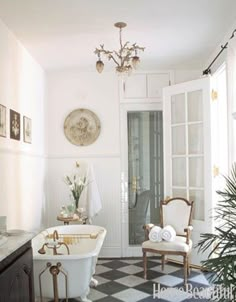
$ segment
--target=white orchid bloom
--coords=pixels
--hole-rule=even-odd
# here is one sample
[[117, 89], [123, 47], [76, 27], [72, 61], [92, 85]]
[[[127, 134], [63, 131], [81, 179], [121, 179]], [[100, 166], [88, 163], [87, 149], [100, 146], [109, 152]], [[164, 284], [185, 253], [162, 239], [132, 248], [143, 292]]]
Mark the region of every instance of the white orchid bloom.
[[83, 180], [80, 178], [78, 184], [79, 186], [83, 186], [84, 184]]

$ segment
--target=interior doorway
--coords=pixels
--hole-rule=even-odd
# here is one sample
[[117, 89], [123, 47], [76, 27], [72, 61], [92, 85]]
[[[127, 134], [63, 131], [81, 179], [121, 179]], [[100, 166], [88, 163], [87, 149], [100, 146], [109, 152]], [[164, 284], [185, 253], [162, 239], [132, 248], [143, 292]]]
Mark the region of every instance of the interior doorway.
[[144, 239], [143, 225], [151, 222], [155, 224], [159, 224], [159, 205], [160, 201], [163, 197], [163, 122], [162, 111], [127, 111], [128, 141], [128, 192], [129, 214], [129, 245], [141, 244]]
[[122, 232], [123, 252], [123, 256], [141, 256], [141, 244], [144, 240], [144, 234], [143, 225], [150, 222], [156, 224], [160, 224], [159, 215], [159, 207], [160, 201], [164, 196], [163, 146], [163, 116], [162, 109], [160, 104], [128, 104], [122, 106], [121, 116], [122, 134], [122, 177], [122, 203], [124, 212], [123, 215]]

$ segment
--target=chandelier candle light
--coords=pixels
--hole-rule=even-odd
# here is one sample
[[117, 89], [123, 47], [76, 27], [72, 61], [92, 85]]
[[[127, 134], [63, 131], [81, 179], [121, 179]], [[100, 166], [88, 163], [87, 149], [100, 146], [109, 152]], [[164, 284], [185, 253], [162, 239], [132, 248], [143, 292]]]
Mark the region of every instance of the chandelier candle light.
[[131, 45], [128, 41], [123, 44], [122, 39], [122, 29], [127, 26], [127, 24], [123, 22], [118, 22], [113, 25], [118, 28], [119, 28], [119, 34], [120, 48], [118, 51], [114, 51], [116, 50], [111, 51], [104, 49], [104, 44], [100, 45], [100, 48], [96, 48], [94, 52], [98, 57], [98, 61], [96, 63], [96, 68], [99, 73], [103, 72], [104, 65], [103, 61], [101, 59], [101, 55], [103, 55], [107, 56], [108, 60], [113, 60], [113, 61], [116, 65], [116, 71], [119, 73], [127, 73], [129, 74], [132, 70], [133, 68], [136, 69], [140, 61], [140, 59], [138, 55], [138, 51], [144, 51], [145, 48], [139, 46], [135, 43]]

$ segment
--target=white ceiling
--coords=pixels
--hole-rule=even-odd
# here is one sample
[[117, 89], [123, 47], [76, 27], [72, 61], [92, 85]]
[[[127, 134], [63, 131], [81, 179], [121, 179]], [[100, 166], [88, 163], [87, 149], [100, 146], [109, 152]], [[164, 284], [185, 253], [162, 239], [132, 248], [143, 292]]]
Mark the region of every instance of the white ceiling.
[[[96, 57], [93, 52], [96, 47], [104, 43], [108, 50], [118, 49], [118, 29], [113, 26], [116, 21], [125, 21], [129, 26], [123, 30], [123, 39], [146, 47], [145, 51], [141, 56], [142, 63], [140, 68], [150, 69], [177, 68], [202, 68], [212, 52], [236, 22], [236, 0], [230, 0], [106, 0], [0, 0], [0, 18], [23, 44], [41, 65], [46, 70], [78, 67], [85, 70], [93, 70], [96, 61]], [[114, 66], [104, 60], [106, 70]]]

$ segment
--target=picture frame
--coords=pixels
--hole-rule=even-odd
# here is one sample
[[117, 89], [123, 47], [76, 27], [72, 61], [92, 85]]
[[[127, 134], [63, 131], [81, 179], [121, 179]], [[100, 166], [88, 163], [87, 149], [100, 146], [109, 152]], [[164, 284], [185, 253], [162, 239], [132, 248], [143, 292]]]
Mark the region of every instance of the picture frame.
[[6, 137], [6, 107], [4, 105], [0, 104], [0, 136], [2, 137]]
[[31, 145], [32, 141], [32, 120], [29, 118], [25, 116], [23, 118], [23, 139], [25, 143], [30, 143]]
[[20, 140], [21, 132], [20, 114], [20, 113], [17, 112], [11, 109], [10, 110], [10, 138], [16, 140]]

